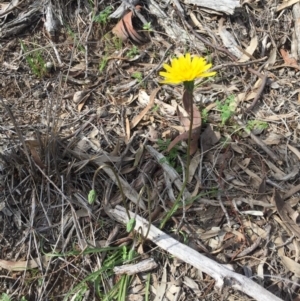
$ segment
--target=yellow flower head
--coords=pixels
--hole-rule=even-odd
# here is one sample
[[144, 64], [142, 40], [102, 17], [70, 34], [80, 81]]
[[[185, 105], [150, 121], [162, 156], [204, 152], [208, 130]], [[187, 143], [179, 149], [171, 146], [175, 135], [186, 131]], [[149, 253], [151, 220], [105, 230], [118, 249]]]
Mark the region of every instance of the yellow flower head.
[[186, 53], [186, 56], [180, 56], [171, 60], [171, 65], [163, 64], [163, 66], [166, 71], [159, 72], [160, 75], [165, 78], [161, 83], [170, 84], [178, 84], [182, 82], [189, 82], [193, 81], [197, 78], [204, 77], [208, 77], [212, 76], [216, 74], [216, 72], [205, 72], [211, 68], [212, 64], [208, 64], [204, 57], [195, 56], [191, 57], [190, 53]]

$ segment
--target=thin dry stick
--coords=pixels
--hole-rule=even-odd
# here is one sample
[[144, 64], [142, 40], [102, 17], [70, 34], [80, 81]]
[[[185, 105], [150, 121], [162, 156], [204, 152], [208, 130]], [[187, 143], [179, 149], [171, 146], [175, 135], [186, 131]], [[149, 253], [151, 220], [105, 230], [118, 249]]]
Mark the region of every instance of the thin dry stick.
[[[267, 83], [268, 76], [269, 75], [265, 74], [260, 78], [262, 79], [260, 87], [258, 90], [256, 95], [252, 103], [249, 108], [247, 108], [245, 112], [250, 112], [255, 106], [260, 98], [261, 95]], [[249, 68], [247, 69], [252, 72], [256, 70], [253, 70], [252, 68]], [[260, 74], [259, 76], [261, 76]]]
[[219, 190], [217, 198], [222, 209], [225, 215], [227, 222], [228, 227], [231, 228], [231, 225], [229, 215], [222, 201], [221, 195], [221, 191]]
[[236, 256], [235, 252], [234, 254], [226, 254], [232, 257], [232, 259], [237, 258], [243, 257], [247, 255], [253, 251], [258, 247], [262, 240], [261, 236], [260, 238], [259, 236], [252, 245], [242, 251], [238, 254]]
[[[261, 62], [266, 60], [269, 57], [264, 57], [262, 58], [250, 61], [244, 62], [235, 62], [223, 64], [218, 65], [210, 69], [210, 71], [216, 71], [224, 68], [231, 67], [239, 67], [246, 66]], [[248, 70], [250, 71], [250, 67]]]

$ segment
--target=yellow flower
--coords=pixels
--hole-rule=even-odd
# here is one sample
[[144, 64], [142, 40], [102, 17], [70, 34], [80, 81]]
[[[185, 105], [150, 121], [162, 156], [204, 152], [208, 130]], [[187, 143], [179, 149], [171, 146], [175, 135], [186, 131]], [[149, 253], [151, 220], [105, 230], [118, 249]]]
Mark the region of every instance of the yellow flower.
[[170, 84], [178, 84], [182, 82], [189, 82], [193, 81], [197, 78], [204, 77], [208, 77], [212, 76], [216, 74], [216, 72], [205, 72], [211, 68], [212, 64], [208, 64], [204, 57], [195, 56], [191, 57], [190, 53], [188, 53], [184, 56], [180, 56], [171, 60], [171, 65], [163, 64], [163, 66], [166, 71], [159, 72], [160, 75], [165, 78], [161, 83]]

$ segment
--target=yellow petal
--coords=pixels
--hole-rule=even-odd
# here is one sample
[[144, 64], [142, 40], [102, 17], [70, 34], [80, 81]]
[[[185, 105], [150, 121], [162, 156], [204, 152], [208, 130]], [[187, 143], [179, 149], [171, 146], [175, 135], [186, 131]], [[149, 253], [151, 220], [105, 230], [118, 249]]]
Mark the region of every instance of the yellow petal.
[[207, 77], [212, 76], [216, 74], [216, 72], [206, 72], [211, 68], [212, 64], [207, 62], [204, 57], [194, 56], [192, 58], [190, 53], [186, 53], [185, 55], [182, 55], [176, 58], [172, 59], [170, 65], [166, 64], [162, 64], [165, 71], [159, 72], [160, 75], [166, 79], [161, 83], [176, 84], [188, 81], [193, 81], [197, 78], [202, 77]]
[[209, 73], [204, 73], [200, 76], [203, 77], [210, 77], [215, 75], [217, 73], [215, 72], [207, 72]]

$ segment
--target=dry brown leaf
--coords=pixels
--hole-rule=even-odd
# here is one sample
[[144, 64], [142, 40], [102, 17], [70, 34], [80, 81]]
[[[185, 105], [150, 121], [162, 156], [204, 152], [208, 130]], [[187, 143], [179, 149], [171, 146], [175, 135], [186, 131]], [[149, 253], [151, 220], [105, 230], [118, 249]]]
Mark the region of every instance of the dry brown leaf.
[[199, 288], [198, 284], [194, 280], [189, 277], [185, 276], [183, 279], [183, 283], [188, 287], [189, 287], [199, 298], [202, 292]]
[[161, 282], [157, 287], [156, 291], [156, 295], [154, 301], [160, 301], [164, 300], [164, 296], [166, 292], [167, 284], [167, 270], [166, 263], [163, 269], [163, 272]]
[[288, 52], [287, 50], [286, 52], [286, 50], [282, 48], [281, 50], [280, 48], [280, 52], [284, 61], [287, 66], [290, 66], [295, 68], [299, 70], [300, 70], [300, 67], [297, 62], [295, 58], [291, 57], [290, 56]]
[[33, 160], [41, 169], [45, 169], [46, 168], [39, 155], [36, 149], [36, 146], [39, 146], [39, 144], [37, 140], [27, 140], [26, 143], [29, 149]]
[[300, 161], [300, 151], [295, 147], [288, 144], [287, 147], [288, 145], [288, 147], [298, 158]]
[[289, 271], [293, 273], [298, 277], [300, 277], [300, 264], [290, 258], [286, 256], [282, 256], [280, 257], [283, 264], [288, 270]]
[[220, 132], [214, 131], [211, 125], [209, 124], [204, 131], [201, 136], [202, 151], [205, 152], [210, 149], [220, 140], [221, 136]]
[[[257, 47], [258, 43], [258, 38], [256, 34], [252, 39], [251, 38], [250, 44], [245, 50], [245, 52], [251, 55], [253, 54]], [[240, 57], [239, 62], [245, 62], [249, 60], [250, 58], [251, 57], [245, 54], [243, 54], [241, 58]]]
[[[12, 261], [0, 260], [0, 268], [2, 268], [11, 271], [23, 271], [28, 269], [32, 269], [36, 268], [40, 266], [38, 257], [35, 259], [34, 259], [26, 261], [15, 261], [17, 262]], [[50, 257], [48, 256], [43, 256], [41, 257], [42, 261], [42, 264], [45, 265], [50, 259]]]
[[78, 104], [77, 108], [79, 113], [82, 109], [85, 104], [87, 99], [89, 98], [90, 94], [91, 91], [89, 90], [87, 91], [78, 91], [74, 93], [73, 100], [75, 104]]
[[237, 162], [237, 163], [243, 170], [246, 174], [248, 174], [253, 181], [252, 180], [252, 185], [253, 185], [257, 188], [259, 187], [262, 180], [258, 175], [250, 170], [250, 169], [243, 167], [243, 165]]
[[266, 145], [278, 145], [283, 137], [283, 135], [272, 132], [271, 132], [266, 139], [262, 140]]
[[233, 143], [230, 144], [230, 147], [236, 152], [240, 154], [244, 154], [245, 152], [245, 150], [241, 148], [238, 144], [233, 142]]
[[277, 55], [277, 48], [272, 48], [269, 54], [269, 56], [265, 66], [265, 68], [271, 67], [275, 64]]
[[[182, 132], [189, 130], [190, 121], [189, 119], [189, 115], [187, 111], [182, 107], [179, 105], [178, 104], [176, 108], [177, 114], [177, 115], [179, 118], [180, 122], [182, 126], [177, 127], [180, 128], [184, 129], [183, 130]], [[171, 127], [175, 128], [178, 126], [173, 126]]]
[[0, 16], [3, 17], [8, 13], [11, 12], [14, 7], [18, 6], [19, 2], [19, 0], [13, 0], [9, 2], [6, 2], [0, 3]]
[[257, 92], [253, 91], [248, 94], [245, 92], [239, 93], [236, 97], [238, 103], [246, 100], [247, 101], [253, 99], [254, 99], [257, 94]]
[[284, 1], [282, 4], [278, 6], [276, 10], [277, 12], [282, 10], [290, 6], [294, 5], [294, 4], [299, 2], [299, 0], [291, 0], [287, 1]]
[[87, 94], [89, 92], [85, 91], [76, 91], [73, 96], [73, 102], [76, 104], [80, 103], [84, 98]]
[[254, 223], [249, 220], [244, 220], [243, 223], [244, 227], [247, 227], [253, 231], [253, 233], [258, 234], [256, 235], [264, 239], [267, 237], [267, 233], [266, 230], [260, 227], [255, 223]]
[[285, 225], [291, 233], [295, 235], [299, 240], [300, 237], [300, 228], [293, 220], [295, 212], [290, 205], [283, 200], [280, 195], [276, 190], [274, 190], [274, 194], [272, 198], [272, 201], [275, 205], [279, 215]]
[[194, 156], [191, 160], [189, 168], [189, 179], [188, 181], [190, 184], [198, 167], [201, 161], [201, 158], [199, 150], [197, 150]]
[[72, 74], [79, 71], [85, 71], [86, 67], [86, 65], [85, 61], [82, 61], [77, 64], [73, 66], [69, 69], [69, 72], [73, 73]]
[[152, 92], [150, 96], [150, 100], [148, 104], [145, 109], [144, 109], [135, 117], [134, 118], [130, 123], [130, 129], [133, 129], [142, 119], [153, 106], [154, 105], [155, 97], [159, 90], [160, 90], [160, 86], [159, 88], [157, 88]]

